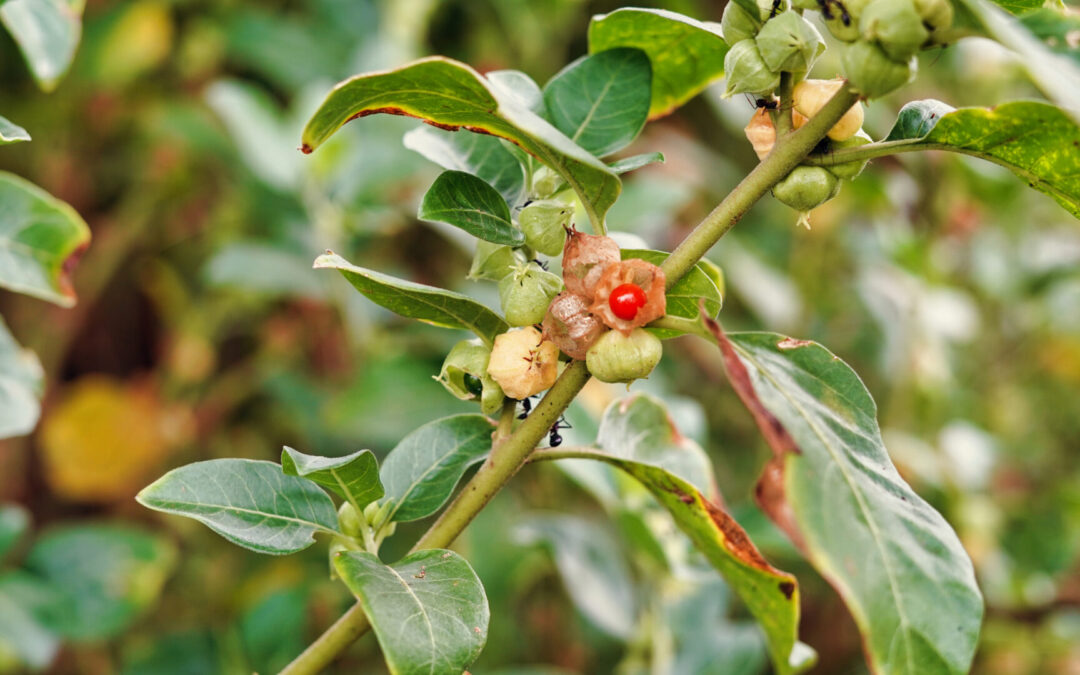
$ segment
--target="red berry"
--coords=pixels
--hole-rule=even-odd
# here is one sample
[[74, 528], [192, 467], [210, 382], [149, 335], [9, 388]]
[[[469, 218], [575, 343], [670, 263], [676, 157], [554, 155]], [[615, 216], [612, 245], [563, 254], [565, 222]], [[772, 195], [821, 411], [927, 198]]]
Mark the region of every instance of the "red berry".
[[640, 308], [646, 304], [647, 300], [645, 292], [636, 284], [626, 283], [615, 288], [609, 297], [609, 305], [615, 316], [626, 321], [633, 321]]

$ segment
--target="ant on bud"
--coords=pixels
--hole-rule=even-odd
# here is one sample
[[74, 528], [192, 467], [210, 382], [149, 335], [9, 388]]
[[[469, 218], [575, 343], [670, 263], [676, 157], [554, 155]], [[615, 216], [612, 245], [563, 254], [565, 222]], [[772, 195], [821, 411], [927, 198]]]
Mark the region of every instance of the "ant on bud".
[[549, 263], [541, 260], [538, 258], [534, 258], [530, 261], [540, 266], [539, 267], [546, 272], [549, 271]]
[[525, 420], [531, 411], [531, 397], [527, 397], [521, 401], [523, 412], [518, 415], [518, 420]]

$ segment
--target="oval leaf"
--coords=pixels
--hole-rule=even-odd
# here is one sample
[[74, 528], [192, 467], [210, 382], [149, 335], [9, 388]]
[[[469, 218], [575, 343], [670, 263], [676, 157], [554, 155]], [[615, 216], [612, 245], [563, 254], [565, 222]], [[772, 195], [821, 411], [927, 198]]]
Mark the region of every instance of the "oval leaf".
[[518, 204], [524, 191], [524, 169], [516, 157], [503, 145], [503, 141], [495, 137], [481, 134], [465, 134], [445, 131], [425, 124], [405, 134], [403, 141], [404, 145], [445, 169], [468, 172], [484, 180], [496, 189], [509, 204]]
[[16, 41], [32, 73], [42, 89], [48, 91], [52, 90], [70, 67], [81, 36], [81, 16], [84, 4], [84, 0], [8, 0], [0, 5], [0, 19]]
[[468, 562], [458, 554], [448, 550], [434, 549], [413, 553], [392, 565], [385, 565], [374, 555], [364, 552], [342, 552], [333, 560], [338, 574], [358, 599], [370, 622], [392, 675], [426, 675], [434, 673], [461, 673], [478, 657], [486, 642], [489, 620], [489, 608], [483, 585]]
[[30, 141], [31, 138], [27, 131], [21, 127], [0, 116], [0, 145], [13, 144], [11, 143]]
[[437, 178], [425, 195], [419, 209], [418, 218], [425, 220], [443, 222], [460, 228], [478, 238], [498, 244], [518, 247], [524, 244], [524, 234], [513, 225], [509, 209], [505, 200], [498, 191], [481, 178], [461, 171], [446, 171]]
[[0, 172], [0, 286], [69, 307], [75, 303], [75, 296], [69, 276], [77, 253], [90, 240], [90, 231], [83, 219], [68, 205], [28, 182], [10, 173]]
[[775, 452], [756, 491], [760, 505], [799, 546], [818, 571], [839, 591], [863, 634], [866, 655], [874, 673], [968, 673], [976, 647], [984, 606], [974, 578], [973, 565], [947, 521], [903, 481], [886, 452], [876, 419], [876, 406], [859, 377], [843, 362], [818, 344], [768, 333], [725, 334], [715, 322], [709, 322], [722, 350], [729, 379]]
[[44, 385], [44, 373], [35, 353], [20, 347], [8, 330], [2, 317], [0, 317], [0, 439], [27, 434], [34, 428], [40, 415], [40, 405], [39, 398]]
[[281, 457], [282, 472], [287, 475], [303, 477], [331, 490], [348, 501], [360, 513], [366, 505], [384, 496], [384, 490], [379, 478], [378, 463], [373, 453], [368, 449], [340, 457], [327, 457], [304, 454], [290, 447], [284, 447]]
[[350, 119], [377, 113], [388, 113], [417, 117], [443, 128], [468, 130], [499, 136], [515, 143], [560, 173], [581, 199], [601, 221], [621, 190], [619, 178], [597, 159], [576, 145], [547, 122], [508, 96], [504, 88], [491, 86], [482, 76], [465, 64], [441, 57], [432, 57], [417, 61], [395, 70], [359, 75], [338, 84], [305, 127], [302, 139], [303, 152], [312, 152]]
[[686, 16], [665, 10], [634, 8], [623, 8], [607, 14], [593, 17], [588, 30], [589, 51], [594, 54], [618, 47], [630, 47], [642, 50], [648, 55], [652, 68], [652, 90], [649, 120], [667, 115], [696, 95], [711, 83], [723, 77], [724, 60], [728, 47], [724, 41], [718, 24], [700, 22]]
[[257, 552], [278, 555], [300, 551], [314, 543], [314, 534], [319, 531], [334, 534], [337, 527], [337, 516], [332, 500], [323, 490], [306, 479], [284, 475], [280, 466], [272, 462], [240, 459], [214, 459], [190, 464], [171, 471], [139, 493], [137, 500], [148, 508], [198, 520], [233, 543]]
[[418, 428], [403, 439], [385, 458], [381, 471], [381, 478], [386, 491], [386, 499], [393, 502], [389, 518], [393, 521], [409, 521], [423, 518], [436, 512], [447, 500], [467, 468], [483, 459], [490, 451], [493, 426], [489, 419], [481, 415], [458, 415], [434, 421]]
[[415, 319], [446, 328], [469, 330], [490, 344], [496, 336], [508, 330], [508, 326], [502, 318], [482, 304], [466, 296], [450, 291], [403, 280], [353, 265], [336, 254], [328, 253], [317, 258], [314, 264], [314, 269], [337, 269], [358, 290], [375, 303], [403, 317]]
[[595, 156], [604, 157], [627, 146], [637, 137], [647, 120], [651, 94], [651, 68], [648, 56], [642, 50], [631, 48], [614, 48], [581, 58], [565, 68], [550, 80], [544, 89], [544, 99], [549, 118], [555, 126], [572, 140]]

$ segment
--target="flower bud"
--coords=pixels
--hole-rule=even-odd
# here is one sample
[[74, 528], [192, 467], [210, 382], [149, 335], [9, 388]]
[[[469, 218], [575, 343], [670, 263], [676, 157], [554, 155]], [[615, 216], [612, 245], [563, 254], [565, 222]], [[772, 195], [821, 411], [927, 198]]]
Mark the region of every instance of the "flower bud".
[[863, 11], [860, 17], [860, 30], [864, 39], [877, 42], [881, 48], [892, 60], [907, 62], [929, 38], [929, 33], [922, 23], [922, 19], [917, 12], [913, 0], [873, 0]]
[[482, 413], [489, 414], [496, 412], [503, 401], [504, 395], [498, 384], [487, 374], [487, 370], [491, 349], [478, 339], [461, 341], [453, 347], [445, 359], [439, 375], [436, 379], [455, 397], [462, 400], [480, 400]]
[[827, 170], [821, 167], [798, 166], [773, 188], [773, 194], [776, 198], [790, 207], [800, 212], [807, 212], [824, 203], [836, 195], [839, 189], [839, 180]]
[[[666, 312], [666, 278], [663, 270], [655, 265], [639, 259], [630, 259], [608, 265], [596, 286], [589, 311], [598, 317], [606, 325], [627, 335], [634, 329], [664, 316]], [[623, 294], [629, 290], [633, 296], [628, 300]]]
[[543, 339], [540, 331], [530, 325], [529, 327], [513, 329], [496, 337], [489, 360], [487, 372], [499, 385], [507, 396], [516, 399], [523, 399], [550, 388], [555, 381], [558, 373], [558, 349], [554, 343]]
[[584, 297], [565, 291], [557, 296], [550, 305], [542, 325], [544, 339], [553, 341], [561, 351], [574, 359], [584, 360], [588, 349], [606, 328], [599, 318], [588, 311], [589, 303]]
[[854, 42], [860, 38], [859, 19], [862, 9], [872, 0], [843, 0], [839, 2], [830, 2], [828, 6], [828, 13], [823, 11], [826, 26], [832, 35], [841, 41]]
[[351, 503], [345, 501], [338, 510], [338, 520], [340, 531], [344, 534], [351, 537], [362, 537], [362, 530], [366, 525], [362, 515], [358, 513]]
[[767, 21], [757, 34], [756, 43], [763, 60], [770, 70], [800, 73], [807, 73], [816, 59], [826, 48], [821, 35], [812, 24], [795, 11], [789, 10]]
[[[838, 178], [849, 180], [853, 179], [859, 175], [863, 170], [868, 162], [868, 160], [857, 160], [827, 167], [828, 171]], [[845, 148], [858, 147], [873, 142], [868, 134], [860, 130], [856, 135], [843, 141], [829, 141], [827, 152], [829, 152]]]
[[932, 31], [944, 30], [948, 28], [952, 25], [954, 16], [954, 10], [950, 0], [915, 0], [915, 9], [926, 26]]
[[520, 252], [510, 247], [479, 240], [468, 275], [469, 278], [474, 280], [485, 279], [495, 281], [499, 281], [516, 268], [526, 262], [525, 256]]
[[659, 362], [662, 356], [662, 344], [659, 338], [642, 328], [636, 328], [627, 335], [615, 330], [604, 333], [587, 352], [586, 364], [592, 376], [604, 382], [615, 383], [628, 383], [648, 376]]
[[[829, 80], [809, 79], [798, 82], [793, 89], [792, 96], [795, 110], [808, 118], [815, 116], [833, 96], [846, 84], [841, 79]], [[864, 118], [864, 112], [861, 102], [856, 102], [828, 132], [828, 138], [835, 140], [844, 140], [853, 136], [861, 128]], [[798, 123], [796, 127], [802, 126]]]
[[731, 45], [746, 39], [753, 39], [762, 25], [762, 21], [757, 17], [752, 16], [736, 2], [728, 2], [724, 9], [721, 22], [722, 33], [726, 42]]
[[562, 263], [563, 273], [563, 280], [568, 291], [588, 298], [592, 297], [594, 288], [605, 268], [611, 263], [618, 262], [621, 258], [619, 246], [611, 237], [588, 235], [575, 230], [570, 230], [564, 251]]
[[571, 205], [555, 200], [538, 200], [530, 203], [521, 210], [518, 219], [519, 224], [525, 236], [527, 245], [546, 256], [558, 256], [563, 250], [566, 239], [566, 228], [575, 210]]
[[852, 86], [866, 98], [879, 98], [899, 88], [913, 79], [917, 68], [917, 60], [913, 58], [907, 62], [898, 62], [893, 60], [878, 46], [870, 42], [860, 41], [846, 46], [841, 53], [841, 62], [845, 73]]
[[563, 185], [566, 182], [560, 174], [545, 165], [540, 167], [533, 173], [531, 195], [537, 199], [547, 199], [554, 195]]
[[517, 268], [500, 281], [498, 287], [501, 305], [507, 322], [512, 326], [528, 326], [541, 322], [553, 297], [562, 289], [562, 280], [556, 275], [545, 271], [535, 263], [531, 262]]
[[773, 91], [779, 84], [780, 76], [778, 72], [771, 71], [765, 63], [755, 41], [751, 39], [746, 39], [732, 45], [725, 57], [724, 66], [727, 83], [724, 98], [739, 93], [749, 93], [757, 95], [764, 95]]

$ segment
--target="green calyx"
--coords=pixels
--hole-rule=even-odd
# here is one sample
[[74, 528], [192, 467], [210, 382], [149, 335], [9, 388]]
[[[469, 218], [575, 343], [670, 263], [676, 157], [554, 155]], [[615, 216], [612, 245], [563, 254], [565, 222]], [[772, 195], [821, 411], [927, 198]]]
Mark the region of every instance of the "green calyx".
[[662, 356], [662, 344], [659, 338], [642, 328], [635, 328], [627, 336], [617, 330], [611, 330], [600, 336], [586, 353], [586, 364], [590, 373], [599, 380], [610, 383], [628, 383], [648, 376], [659, 362]]
[[821, 35], [814, 26], [795, 10], [789, 10], [766, 22], [757, 35], [756, 44], [763, 61], [769, 70], [774, 72], [781, 71], [800, 73], [807, 73], [816, 59], [826, 48]]
[[542, 166], [534, 172], [532, 179], [531, 192], [532, 197], [536, 199], [546, 199], [555, 195], [565, 184], [565, 179], [557, 172], [546, 166]]
[[338, 521], [341, 532], [349, 537], [360, 538], [366, 525], [364, 518], [354, 507], [351, 503], [345, 502], [340, 507], [338, 511]]
[[566, 239], [566, 229], [574, 212], [574, 207], [558, 200], [538, 200], [530, 203], [521, 210], [518, 219], [519, 225], [525, 236], [528, 246], [547, 256], [556, 256], [562, 253]]
[[923, 19], [916, 10], [913, 0], [873, 0], [861, 13], [859, 25], [863, 38], [877, 43], [892, 60], [899, 62], [905, 62], [911, 58], [929, 38], [929, 33], [923, 25]]
[[950, 0], [914, 0], [916, 10], [926, 27], [933, 31], [943, 30], [951, 27], [954, 17], [954, 10]]
[[799, 166], [773, 187], [773, 194], [779, 201], [800, 212], [807, 212], [819, 206], [834, 197], [839, 190], [839, 179], [823, 167]]
[[825, 24], [830, 33], [839, 40], [847, 42], [854, 42], [860, 38], [860, 17], [863, 10], [872, 0], [831, 0], [827, 5], [828, 16], [825, 20]]
[[[860, 175], [869, 160], [857, 160], [827, 167], [827, 170], [839, 179], [851, 180]], [[829, 140], [825, 152], [827, 153], [842, 149], [863, 146], [873, 141], [865, 131], [860, 130], [856, 135], [843, 141], [835, 141]]]
[[780, 74], [771, 70], [763, 59], [755, 40], [746, 39], [734, 44], [725, 56], [724, 66], [727, 84], [724, 97], [740, 93], [747, 93], [762, 96], [770, 93], [779, 86]]
[[725, 40], [730, 45], [748, 39], [753, 39], [762, 26], [761, 19], [752, 15], [735, 2], [728, 2], [723, 13], [721, 23], [722, 32]]
[[479, 400], [482, 412], [486, 414], [493, 414], [498, 411], [504, 398], [503, 389], [486, 373], [490, 356], [490, 348], [478, 339], [461, 341], [453, 347], [445, 359], [439, 375], [436, 379], [455, 397], [462, 400]]
[[484, 279], [494, 281], [500, 281], [518, 267], [526, 262], [525, 255], [511, 247], [480, 240], [478, 243], [468, 275], [469, 279], [478, 280]]
[[544, 271], [537, 263], [530, 262], [517, 268], [501, 280], [498, 287], [501, 305], [506, 321], [512, 326], [530, 326], [541, 322], [553, 298], [562, 290], [563, 282], [557, 275]]
[[913, 79], [918, 64], [914, 57], [907, 61], [894, 61], [877, 45], [869, 42], [859, 41], [846, 46], [841, 53], [841, 61], [844, 72], [851, 85], [866, 98], [879, 98], [899, 88]]

